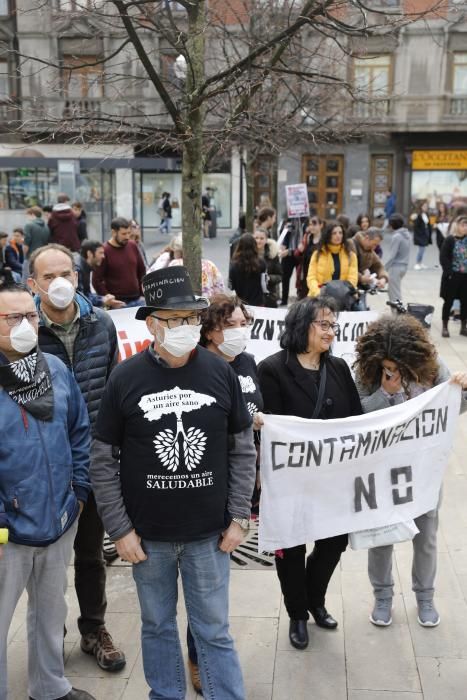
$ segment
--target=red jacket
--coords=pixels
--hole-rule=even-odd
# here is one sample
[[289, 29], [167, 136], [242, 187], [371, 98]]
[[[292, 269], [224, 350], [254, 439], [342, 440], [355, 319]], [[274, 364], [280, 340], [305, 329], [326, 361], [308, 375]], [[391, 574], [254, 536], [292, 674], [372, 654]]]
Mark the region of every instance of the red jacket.
[[49, 242], [58, 243], [68, 248], [73, 252], [80, 251], [80, 240], [78, 234], [78, 220], [68, 205], [56, 205], [59, 209], [54, 208], [48, 224], [51, 234]]

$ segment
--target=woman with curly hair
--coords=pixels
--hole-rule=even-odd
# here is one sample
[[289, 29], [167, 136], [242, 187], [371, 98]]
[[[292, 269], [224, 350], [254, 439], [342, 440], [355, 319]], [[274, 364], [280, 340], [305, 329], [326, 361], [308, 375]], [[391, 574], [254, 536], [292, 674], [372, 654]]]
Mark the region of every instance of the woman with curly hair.
[[307, 275], [308, 297], [315, 297], [319, 295], [321, 287], [332, 280], [341, 280], [350, 282], [356, 288], [358, 281], [358, 261], [352, 245], [347, 239], [342, 225], [336, 221], [332, 221], [326, 227], [317, 249], [312, 255]]
[[[460, 384], [464, 390], [461, 411], [467, 410], [467, 372], [457, 372], [450, 377], [449, 371], [439, 358], [426, 330], [418, 320], [409, 315], [385, 316], [370, 324], [365, 334], [358, 339], [356, 346], [356, 382], [364, 412], [370, 412], [405, 402], [448, 380]], [[416, 596], [418, 611], [418, 621], [422, 626], [431, 627], [438, 625], [441, 620], [433, 602], [437, 555], [438, 508], [414, 518], [419, 531], [413, 541], [412, 588]], [[369, 620], [377, 626], [389, 626], [392, 621], [392, 602], [393, 594], [392, 561], [393, 545], [371, 548], [368, 554], [368, 572], [376, 600]]]
[[266, 281], [265, 277], [266, 267], [265, 261], [259, 255], [257, 245], [254, 236], [248, 233], [241, 236], [233, 254], [229, 272], [230, 287], [240, 298], [244, 302], [256, 306], [264, 306], [264, 295], [267, 290], [265, 285]]

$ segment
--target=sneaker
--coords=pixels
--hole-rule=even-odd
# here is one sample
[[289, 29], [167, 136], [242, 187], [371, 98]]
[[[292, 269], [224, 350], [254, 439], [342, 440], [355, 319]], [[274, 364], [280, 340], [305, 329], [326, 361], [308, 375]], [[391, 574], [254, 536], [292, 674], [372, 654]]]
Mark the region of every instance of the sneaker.
[[417, 602], [418, 610], [418, 620], [419, 624], [425, 627], [433, 627], [439, 625], [440, 621], [440, 616], [436, 609], [432, 600], [422, 600]]
[[96, 658], [97, 663], [100, 668], [106, 671], [112, 672], [121, 670], [125, 666], [126, 662], [124, 653], [114, 645], [111, 635], [107, 631], [105, 627], [101, 627], [96, 633], [92, 632], [81, 636], [81, 650], [88, 654], [93, 654]]
[[392, 598], [380, 599], [376, 597], [374, 607], [372, 612], [369, 618], [372, 623], [377, 626], [389, 626], [392, 622], [392, 618], [391, 614], [392, 608]]
[[199, 666], [193, 662], [188, 658], [188, 664], [190, 675], [191, 681], [194, 689], [197, 693], [202, 694], [201, 678], [200, 677]]
[[422, 269], [421, 265], [417, 263], [417, 264], [414, 265], [414, 270], [418, 270], [417, 271]]
[[424, 264], [422, 262], [420, 266], [422, 270], [427, 270], [428, 268], [429, 267]]

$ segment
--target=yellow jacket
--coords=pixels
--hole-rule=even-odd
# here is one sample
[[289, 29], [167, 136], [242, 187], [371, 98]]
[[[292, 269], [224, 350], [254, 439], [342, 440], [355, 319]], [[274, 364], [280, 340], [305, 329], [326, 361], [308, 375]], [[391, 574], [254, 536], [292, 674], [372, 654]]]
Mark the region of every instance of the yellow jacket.
[[351, 251], [349, 256], [343, 246], [329, 245], [321, 251], [318, 259], [318, 251], [314, 252], [311, 259], [307, 276], [308, 296], [315, 297], [319, 295], [321, 286], [332, 280], [334, 272], [334, 264], [332, 254], [339, 253], [340, 267], [340, 280], [348, 281], [356, 287], [358, 282], [358, 263], [356, 254]]

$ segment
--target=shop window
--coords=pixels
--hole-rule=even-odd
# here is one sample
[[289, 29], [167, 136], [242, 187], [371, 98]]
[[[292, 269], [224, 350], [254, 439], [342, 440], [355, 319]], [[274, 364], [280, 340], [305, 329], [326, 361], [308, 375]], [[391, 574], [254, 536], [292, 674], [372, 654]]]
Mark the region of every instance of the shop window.
[[354, 112], [356, 116], [364, 118], [378, 117], [388, 113], [389, 107], [389, 98], [391, 90], [391, 67], [392, 61], [391, 56], [386, 54], [379, 56], [371, 56], [354, 59], [354, 86], [356, 93], [357, 100], [354, 104]]
[[0, 100], [9, 98], [10, 96], [9, 78], [8, 65], [8, 60], [0, 60]]

